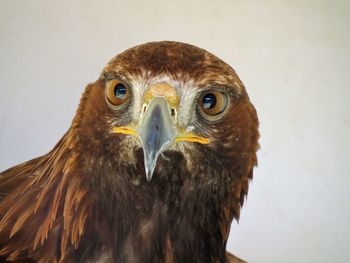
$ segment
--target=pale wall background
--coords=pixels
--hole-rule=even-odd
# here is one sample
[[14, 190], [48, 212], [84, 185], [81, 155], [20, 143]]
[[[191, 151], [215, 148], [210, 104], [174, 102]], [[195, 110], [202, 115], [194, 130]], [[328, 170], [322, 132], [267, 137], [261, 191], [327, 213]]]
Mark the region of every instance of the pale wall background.
[[234, 67], [245, 84], [259, 115], [261, 124], [261, 149], [259, 153], [259, 163], [239, 224], [233, 223], [228, 249], [251, 262], [350, 262], [350, 153], [350, 90], [350, 1], [284, 1], [278, 0], [256, 1], [198, 1], [184, 0], [168, 1], [76, 1], [0, 0], [0, 170], [45, 153], [52, 148], [69, 126], [85, 85], [95, 80], [106, 62], [114, 55], [133, 45], [154, 40], [174, 40], [192, 43], [208, 50], [220, 57]]

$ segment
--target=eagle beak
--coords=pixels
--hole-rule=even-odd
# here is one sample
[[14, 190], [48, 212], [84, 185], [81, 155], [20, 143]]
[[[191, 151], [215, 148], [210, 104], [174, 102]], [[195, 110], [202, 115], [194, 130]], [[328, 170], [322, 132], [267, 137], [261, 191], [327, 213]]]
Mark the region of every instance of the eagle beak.
[[169, 106], [166, 100], [162, 97], [155, 97], [150, 103], [142, 119], [141, 123], [136, 130], [137, 130], [140, 139], [142, 144], [144, 156], [144, 161], [147, 181], [151, 181], [156, 164], [159, 154], [169, 147], [175, 139], [177, 134], [177, 130], [172, 115], [171, 117]]
[[144, 155], [144, 162], [147, 182], [151, 181], [156, 165], [159, 154], [160, 154], [167, 149], [174, 143], [181, 141], [194, 142], [204, 144], [208, 144], [210, 139], [198, 136], [196, 134], [186, 131], [182, 128], [178, 127], [175, 112], [179, 106], [179, 98], [175, 89], [167, 83], [157, 83], [151, 86], [144, 96], [143, 101], [144, 109], [136, 126], [132, 127], [125, 126], [113, 128], [113, 132], [118, 133], [137, 136], [141, 142]]

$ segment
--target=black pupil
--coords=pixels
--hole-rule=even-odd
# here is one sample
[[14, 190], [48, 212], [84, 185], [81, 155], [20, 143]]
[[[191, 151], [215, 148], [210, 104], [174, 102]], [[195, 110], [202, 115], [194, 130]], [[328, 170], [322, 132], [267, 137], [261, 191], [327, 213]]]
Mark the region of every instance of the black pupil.
[[203, 104], [203, 108], [206, 109], [210, 109], [214, 108], [217, 102], [216, 97], [214, 94], [210, 93], [206, 94], [203, 98], [202, 102]]
[[124, 99], [126, 97], [127, 91], [125, 86], [121, 84], [117, 84], [114, 90], [115, 97], [119, 98], [120, 99]]

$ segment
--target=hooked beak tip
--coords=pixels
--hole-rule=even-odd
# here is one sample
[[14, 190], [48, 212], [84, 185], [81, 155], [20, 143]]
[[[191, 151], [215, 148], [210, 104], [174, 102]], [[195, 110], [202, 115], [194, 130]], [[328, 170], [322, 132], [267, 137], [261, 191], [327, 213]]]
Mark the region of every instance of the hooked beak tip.
[[151, 173], [148, 171], [146, 171], [146, 180], [148, 184], [151, 180], [152, 179], [153, 173]]
[[144, 150], [145, 160], [145, 169], [146, 179], [148, 183], [152, 180], [150, 179], [152, 179], [156, 164], [156, 159], [158, 158], [153, 158], [151, 159], [146, 157], [145, 152]]

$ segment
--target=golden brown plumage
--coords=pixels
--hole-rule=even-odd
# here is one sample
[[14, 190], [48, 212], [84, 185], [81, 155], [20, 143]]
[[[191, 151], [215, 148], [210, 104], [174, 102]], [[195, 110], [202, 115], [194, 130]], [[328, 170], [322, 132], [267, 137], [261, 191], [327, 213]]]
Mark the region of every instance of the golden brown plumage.
[[76, 115], [69, 130], [48, 154], [2, 172], [0, 178], [0, 257], [9, 260], [31, 260], [37, 262], [177, 262], [239, 262], [237, 258], [226, 253], [226, 245], [232, 220], [239, 219], [240, 208], [248, 191], [248, 183], [252, 177], [258, 146], [258, 122], [255, 110], [250, 101], [243, 85], [232, 68], [210, 53], [190, 45], [174, 42], [154, 42], [134, 47], [113, 58], [107, 65], [97, 81], [87, 86]]

